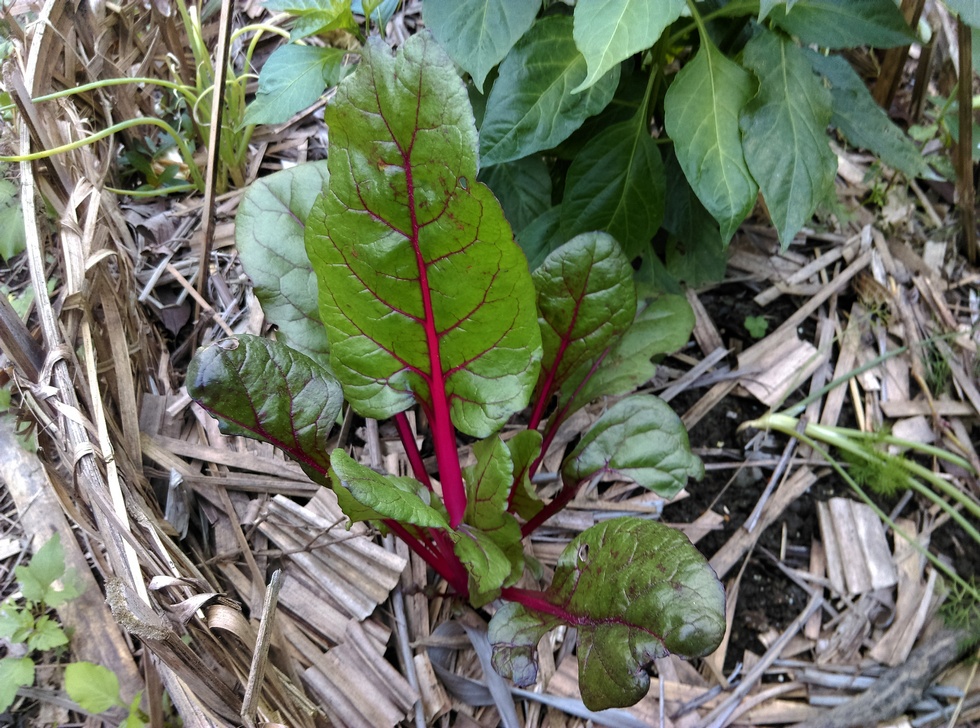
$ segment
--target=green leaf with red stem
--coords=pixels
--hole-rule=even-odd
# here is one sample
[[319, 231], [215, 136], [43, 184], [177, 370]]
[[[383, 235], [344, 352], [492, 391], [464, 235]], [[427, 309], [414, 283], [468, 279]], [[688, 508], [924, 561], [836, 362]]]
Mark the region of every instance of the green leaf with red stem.
[[280, 448], [312, 474], [324, 475], [329, 468], [329, 434], [339, 415], [343, 400], [341, 388], [327, 369], [309, 357], [280, 343], [243, 333], [234, 339], [225, 339], [198, 351], [189, 365], [186, 380], [187, 391], [204, 409], [219, 419], [220, 429], [226, 434], [244, 435], [268, 442]]
[[631, 326], [636, 312], [636, 295], [630, 263], [615, 240], [603, 232], [580, 234], [550, 254], [532, 276], [537, 290], [539, 317], [544, 352], [541, 377], [536, 394], [536, 403], [529, 427], [536, 428], [552, 395], [561, 389], [570, 375], [584, 367], [591, 367], [609, 346]]
[[543, 595], [516, 589], [504, 590], [504, 597], [513, 600], [495, 613], [489, 628], [495, 669], [522, 687], [533, 683], [537, 674], [535, 652], [537, 641], [548, 631], [562, 622], [578, 628], [579, 683], [583, 701], [591, 711], [632, 705], [645, 695], [650, 685], [645, 666], [670, 652], [691, 658], [710, 654], [720, 643], [726, 628], [724, 590], [705, 559], [681, 532], [654, 521], [628, 517], [613, 519], [592, 527], [575, 538], [560, 555], [551, 588]]
[[532, 465], [540, 455], [542, 446], [542, 436], [537, 430], [524, 430], [507, 440], [506, 444], [511, 454], [514, 475], [512, 488], [510, 493], [508, 509], [525, 520], [529, 520], [539, 513], [545, 505], [538, 498], [531, 481], [532, 473]]
[[704, 473], [704, 465], [690, 450], [688, 435], [678, 415], [662, 400], [652, 395], [637, 394], [621, 400], [608, 409], [589, 429], [563, 463], [562, 474], [566, 483], [579, 483], [600, 474], [614, 475], [621, 479], [633, 481], [666, 497], [671, 497], [681, 490], [690, 478], [700, 480]]
[[372, 38], [356, 72], [342, 82], [324, 117], [330, 128], [329, 187], [314, 207], [307, 224], [306, 246], [318, 280], [320, 314], [331, 345], [331, 365], [353, 409], [364, 417], [387, 418], [420, 402], [430, 422], [446, 505], [453, 528], [462, 521], [465, 499], [455, 440], [455, 428], [475, 437], [488, 437], [527, 403], [537, 377], [540, 352], [533, 288], [526, 261], [497, 202], [487, 187], [477, 182], [476, 130], [466, 92], [449, 59], [426, 32], [408, 39], [395, 56], [383, 42]]

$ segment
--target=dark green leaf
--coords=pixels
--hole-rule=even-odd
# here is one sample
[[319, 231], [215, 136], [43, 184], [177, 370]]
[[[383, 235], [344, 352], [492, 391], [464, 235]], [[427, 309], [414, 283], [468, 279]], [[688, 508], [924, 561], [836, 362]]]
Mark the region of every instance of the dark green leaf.
[[538, 304], [544, 353], [538, 396], [546, 398], [559, 389], [573, 372], [584, 367], [592, 367], [602, 356], [604, 351], [632, 324], [636, 309], [636, 296], [630, 263], [612, 237], [604, 233], [586, 233], [576, 237], [549, 255], [533, 275], [538, 295]]
[[648, 663], [671, 652], [693, 658], [715, 651], [726, 631], [724, 590], [704, 558], [679, 531], [656, 522], [634, 518], [616, 518], [590, 528], [575, 538], [561, 554], [547, 598], [554, 608], [547, 613], [533, 612], [519, 604], [508, 604], [491, 619], [488, 636], [493, 646], [493, 665], [500, 673], [524, 687], [536, 680], [535, 646], [542, 635], [562, 620], [577, 627], [579, 634], [578, 648], [579, 684], [583, 702], [591, 710], [631, 706], [644, 696], [649, 688]]
[[186, 383], [188, 393], [221, 422], [223, 431], [250, 436], [270, 443], [280, 448], [304, 466], [322, 474], [329, 468], [329, 432], [337, 419], [343, 401], [341, 389], [329, 372], [309, 357], [282, 344], [259, 337], [243, 334], [236, 339], [225, 339], [197, 352], [188, 368]]
[[740, 120], [745, 158], [753, 176], [760, 185], [774, 225], [784, 249], [813, 214], [818, 204], [832, 188], [838, 161], [829, 146], [826, 131], [831, 115], [831, 94], [815, 75], [805, 55], [796, 45], [772, 32], [764, 31], [750, 41], [744, 50], [744, 62], [760, 79], [759, 93], [744, 110]]
[[0, 712], [6, 712], [13, 703], [16, 697], [19, 688], [33, 685], [35, 677], [35, 666], [33, 660], [28, 657], [19, 658], [9, 657], [0, 658]]
[[568, 172], [562, 205], [561, 222], [563, 235], [568, 238], [581, 233], [599, 230], [609, 233], [620, 243], [628, 256], [635, 256], [644, 250], [662, 223], [664, 212], [665, 184], [664, 170], [658, 146], [648, 132], [645, 120], [641, 117], [610, 126], [589, 142], [574, 159]]
[[255, 100], [248, 106], [243, 120], [243, 124], [279, 124], [316, 102], [328, 87], [336, 85], [340, 77], [343, 57], [348, 52], [342, 49], [313, 46], [283, 45], [273, 51], [261, 71]]
[[541, 0], [426, 0], [423, 6], [423, 18], [426, 25], [452, 58], [471, 76], [477, 89], [482, 93], [485, 79], [490, 70], [500, 62], [531, 26], [541, 5]]
[[325, 330], [319, 319], [316, 276], [311, 269], [304, 242], [305, 226], [312, 206], [329, 179], [326, 160], [299, 165], [273, 174], [255, 181], [245, 192], [236, 217], [236, 244], [244, 269], [253, 282], [256, 295], [267, 318], [278, 327], [280, 341], [326, 365], [329, 349]]
[[652, 47], [659, 39], [666, 27], [675, 21], [686, 7], [684, 0], [661, 0], [657, 3], [646, 0], [578, 0], [574, 12], [574, 38], [588, 65], [588, 75], [573, 91], [577, 93], [589, 87], [597, 81], [609, 70], [634, 54]]
[[593, 424], [563, 463], [562, 474], [566, 482], [580, 482], [598, 475], [614, 475], [618, 478], [632, 481], [665, 497], [676, 495], [686, 484], [689, 478], [700, 480], [704, 473], [704, 467], [699, 458], [691, 453], [688, 435], [679, 417], [665, 402], [652, 395], [633, 395], [614, 404]]
[[561, 225], [561, 206], [556, 206], [546, 211], [528, 225], [516, 235], [517, 241], [528, 259], [528, 266], [531, 271], [536, 270], [550, 253], [562, 245], [565, 241], [560, 229]]
[[88, 662], [75, 662], [67, 665], [65, 671], [65, 690], [71, 699], [88, 712], [98, 714], [117, 706], [124, 705], [120, 697], [118, 677], [113, 672], [104, 666]]
[[506, 217], [516, 235], [551, 207], [552, 182], [547, 166], [541, 156], [531, 156], [522, 159], [490, 167], [481, 171], [479, 179], [489, 187], [500, 203]]
[[830, 124], [838, 129], [852, 145], [866, 149], [874, 153], [886, 164], [899, 170], [909, 178], [933, 176], [917, 147], [907, 135], [893, 123], [881, 107], [876, 103], [864, 83], [848, 62], [840, 56], [827, 56], [807, 50], [807, 55], [814, 68], [829, 81], [833, 104], [833, 111]]
[[980, 2], [977, 0], [943, 0], [945, 5], [952, 11], [958, 15], [964, 22], [974, 28], [980, 28]]
[[557, 145], [579, 127], [586, 118], [599, 112], [609, 103], [616, 89], [619, 77], [619, 66], [614, 67], [585, 92], [576, 94], [572, 92], [586, 77], [586, 61], [579, 52], [572, 36], [572, 19], [562, 16], [549, 16], [538, 20], [502, 61], [498, 79], [491, 90], [480, 134], [481, 166], [488, 166], [522, 158]]
[[357, 71], [341, 83], [325, 117], [330, 129], [330, 189], [313, 208], [307, 227], [307, 251], [318, 278], [320, 311], [331, 345], [331, 365], [353, 409], [365, 417], [386, 418], [420, 402], [437, 432], [454, 426], [475, 437], [487, 437], [526, 405], [537, 376], [540, 348], [532, 284], [526, 262], [492, 192], [477, 180], [476, 133], [465, 90], [446, 55], [426, 32], [409, 38], [395, 57], [381, 40], [371, 40]]
[[703, 38], [700, 51], [677, 75], [667, 92], [664, 102], [664, 122], [673, 142], [677, 158], [691, 187], [709, 213], [720, 223], [722, 240], [727, 243], [756, 202], [758, 187], [751, 175], [744, 159], [738, 117], [740, 111], [755, 93], [755, 84], [750, 74], [722, 54], [707, 38]]
[[330, 458], [332, 468], [330, 473], [333, 489], [337, 494], [344, 512], [352, 521], [392, 519], [406, 525], [413, 525], [448, 530], [449, 526], [445, 517], [430, 504], [429, 493], [422, 484], [411, 478], [382, 475], [367, 467], [358, 463], [341, 449], [335, 449]]
[[812, 44], [831, 49], [849, 48], [867, 45], [879, 48], [907, 45], [915, 41], [916, 37], [905, 21], [901, 11], [893, 0], [797, 0], [791, 7], [779, 6], [772, 8], [769, 17], [773, 23], [789, 33], [798, 37], [806, 44]]
[[291, 41], [332, 30], [341, 29], [355, 30], [357, 26], [352, 15], [350, 0], [265, 0], [264, 4], [269, 10], [283, 12], [296, 16], [290, 36]]

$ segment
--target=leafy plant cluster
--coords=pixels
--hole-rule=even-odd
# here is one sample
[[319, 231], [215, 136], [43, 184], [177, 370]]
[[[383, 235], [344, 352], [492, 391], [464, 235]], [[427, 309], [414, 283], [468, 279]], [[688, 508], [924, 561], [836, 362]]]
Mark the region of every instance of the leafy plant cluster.
[[[577, 628], [580, 685], [586, 706], [596, 709], [633, 704], [648, 690], [647, 663], [669, 651], [693, 657], [714, 651], [725, 630], [723, 589], [705, 560], [681, 533], [649, 519], [618, 518], [602, 522], [575, 537], [560, 557], [550, 586], [540, 591], [522, 542], [586, 486], [607, 479], [627, 481], [669, 497], [704, 473], [678, 417], [660, 398], [632, 392], [654, 374], [653, 358], [684, 345], [694, 322], [683, 296], [638, 297], [629, 259], [613, 236], [604, 232], [579, 233], [547, 255], [532, 274], [497, 198], [478, 180], [479, 140], [467, 92], [448, 57], [427, 32], [410, 38], [395, 55], [377, 38], [371, 40], [355, 73], [342, 81], [324, 116], [330, 132], [328, 160], [280, 172], [252, 185], [242, 202], [236, 222], [238, 250], [268, 318], [279, 326], [276, 341], [244, 335], [216, 343], [196, 353], [187, 373], [187, 392], [222, 422], [223, 432], [265, 439], [295, 458], [315, 481], [332, 488], [350, 521], [370, 521], [402, 538], [463, 600], [494, 612], [489, 628], [495, 668], [524, 686], [536, 680], [536, 645], [543, 634], [562, 623]], [[344, 401], [361, 417], [393, 420], [412, 467], [411, 478], [382, 474], [354, 460], [329, 437]], [[574, 413], [595, 400], [605, 400], [604, 411], [563, 459], [559, 492], [548, 502], [541, 501], [532, 483], [552, 442]], [[437, 468], [429, 473], [405, 412], [417, 406], [424, 415]], [[467, 441], [476, 462], [463, 467], [460, 448]]]
[[[55, 533], [34, 555], [30, 562], [16, 567], [15, 573], [20, 591], [20, 598], [10, 597], [0, 604], [0, 636], [14, 646], [22, 646], [23, 656], [8, 655], [0, 659], [0, 712], [7, 711], [15, 700], [19, 689], [34, 685], [36, 668], [33, 655], [65, 648], [70, 640], [63, 627], [48, 613], [76, 598], [83, 592], [76, 571], [66, 569], [60, 535]], [[111, 670], [93, 663], [81, 661], [67, 664], [64, 669], [64, 687], [68, 695], [83, 710], [93, 714], [103, 713], [113, 708], [122, 708], [128, 712], [123, 728], [140, 728], [146, 724], [139, 708], [141, 692], [128, 704], [121, 698], [118, 678]]]

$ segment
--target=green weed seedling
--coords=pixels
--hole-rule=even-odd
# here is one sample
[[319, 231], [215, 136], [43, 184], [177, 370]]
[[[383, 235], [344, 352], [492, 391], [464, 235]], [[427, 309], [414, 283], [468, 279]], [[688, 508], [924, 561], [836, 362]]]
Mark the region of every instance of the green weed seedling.
[[[60, 535], [56, 532], [34, 555], [30, 562], [16, 567], [15, 572], [21, 596], [12, 596], [0, 604], [0, 636], [15, 646], [22, 646], [23, 656], [7, 656], [0, 659], [0, 713], [8, 710], [16, 698], [18, 689], [33, 685], [35, 681], [35, 654], [64, 649], [70, 641], [63, 627], [48, 613], [79, 596], [83, 592], [76, 571], [66, 569]], [[120, 698], [118, 679], [113, 672], [102, 666], [87, 662], [73, 662], [65, 667], [64, 683], [66, 692], [83, 710], [93, 714], [102, 713], [114, 707], [126, 708], [127, 712], [124, 728], [139, 728], [146, 725], [138, 707], [142, 694], [137, 694], [129, 705]]]
[[[706, 561], [682, 533], [655, 521], [633, 517], [605, 520], [575, 537], [559, 558], [551, 584], [540, 590], [529, 576], [523, 541], [588, 485], [606, 479], [630, 481], [668, 497], [704, 473], [678, 417], [663, 401], [650, 394], [629, 394], [653, 376], [652, 358], [684, 346], [694, 319], [682, 295], [638, 299], [631, 262], [611, 234], [579, 233], [547, 255], [532, 274], [498, 200], [478, 178], [478, 137], [467, 91], [448, 57], [428, 33], [407, 40], [396, 54], [377, 38], [368, 43], [356, 72], [342, 81], [324, 116], [330, 130], [328, 160], [280, 172], [252, 186], [241, 203], [236, 234], [240, 254], [268, 317], [279, 326], [277, 341], [246, 335], [217, 342], [194, 355], [186, 383], [190, 395], [221, 421], [223, 432], [257, 437], [284, 449], [317, 482], [333, 490], [350, 521], [368, 521], [404, 540], [449, 586], [460, 601], [493, 613], [489, 628], [495, 669], [524, 686], [536, 681], [536, 647], [542, 635], [561, 624], [577, 628], [580, 684], [584, 702], [592, 710], [631, 705], [644, 696], [650, 684], [646, 665], [669, 652], [696, 658], [714, 651], [725, 633], [724, 590]], [[329, 435], [345, 400], [362, 417], [393, 420], [412, 466], [412, 477], [381, 475], [335, 447]], [[561, 489], [550, 502], [541, 501], [531, 484], [560, 428], [577, 410], [599, 399], [608, 404], [560, 467]], [[438, 473], [428, 473], [405, 413], [418, 406], [427, 420]], [[476, 464], [461, 466], [459, 437], [471, 442]], [[522, 424], [506, 426], [523, 410]]]

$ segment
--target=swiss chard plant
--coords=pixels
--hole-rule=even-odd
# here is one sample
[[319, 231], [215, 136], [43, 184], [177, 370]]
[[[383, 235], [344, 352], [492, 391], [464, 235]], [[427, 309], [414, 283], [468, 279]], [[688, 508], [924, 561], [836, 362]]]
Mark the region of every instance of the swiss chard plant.
[[[648, 687], [647, 663], [670, 652], [695, 658], [713, 652], [725, 633], [724, 591], [705, 560], [680, 531], [641, 517], [606, 520], [578, 535], [560, 555], [552, 582], [543, 589], [531, 575], [523, 541], [592, 481], [628, 481], [669, 497], [704, 472], [679, 418], [663, 401], [650, 394], [629, 394], [652, 377], [652, 358], [682, 346], [694, 322], [682, 296], [639, 300], [629, 259], [613, 236], [600, 231], [579, 233], [547, 255], [532, 274], [498, 200], [479, 179], [479, 141], [468, 94], [450, 59], [429, 34], [414, 35], [394, 54], [382, 41], [369, 41], [356, 72], [342, 81], [324, 116], [329, 129], [328, 160], [281, 172], [252, 185], [239, 208], [236, 235], [240, 254], [268, 317], [279, 326], [276, 341], [244, 334], [198, 351], [188, 370], [187, 391], [231, 433], [268, 440], [300, 463], [312, 479], [333, 490], [350, 521], [370, 521], [402, 538], [461, 599], [493, 613], [489, 628], [495, 669], [524, 686], [536, 680], [536, 645], [543, 634], [560, 624], [577, 628], [581, 692], [590, 709], [626, 706], [642, 698]], [[361, 417], [393, 420], [411, 464], [411, 478], [381, 474], [333, 446], [329, 435], [345, 401]], [[582, 407], [601, 399], [607, 407], [562, 460], [559, 492], [546, 503], [531, 484], [561, 427]], [[424, 416], [436, 467], [427, 469], [405, 412], [416, 407]], [[462, 465], [462, 443], [473, 450], [472, 464]]]

